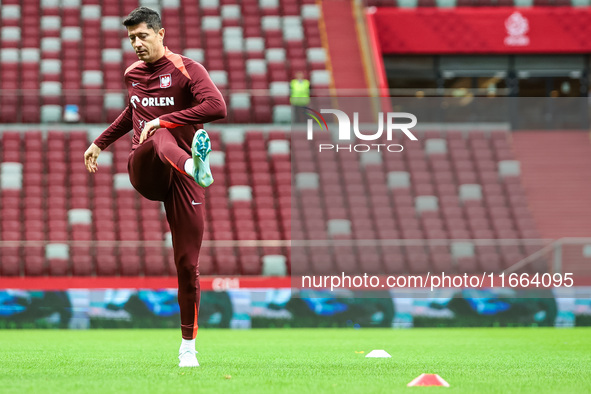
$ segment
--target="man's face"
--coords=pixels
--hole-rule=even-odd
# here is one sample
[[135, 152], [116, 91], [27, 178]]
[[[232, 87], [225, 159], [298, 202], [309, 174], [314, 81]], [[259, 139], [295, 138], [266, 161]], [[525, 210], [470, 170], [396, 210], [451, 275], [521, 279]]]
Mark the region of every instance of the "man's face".
[[127, 27], [128, 33], [132, 47], [133, 47], [139, 59], [148, 63], [158, 60], [164, 53], [164, 47], [163, 42], [164, 32], [163, 28], [156, 32], [152, 29], [147, 27], [147, 23], [143, 22], [137, 25]]

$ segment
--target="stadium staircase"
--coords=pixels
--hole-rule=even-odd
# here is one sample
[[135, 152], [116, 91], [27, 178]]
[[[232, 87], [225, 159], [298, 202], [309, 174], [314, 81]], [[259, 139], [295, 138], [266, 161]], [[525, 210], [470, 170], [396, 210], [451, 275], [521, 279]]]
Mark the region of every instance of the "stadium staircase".
[[329, 54], [334, 86], [340, 96], [364, 97], [368, 94], [363, 59], [357, 34], [357, 28], [354, 16], [353, 1], [333, 0], [324, 0], [322, 4], [323, 16], [322, 20], [324, 24], [326, 33], [326, 43]]
[[589, 181], [591, 172], [591, 146], [589, 133], [572, 131], [550, 132], [541, 131], [537, 132], [518, 132], [513, 134], [513, 146], [516, 156], [521, 161], [522, 179], [531, 211], [543, 238], [558, 239], [564, 237], [591, 237], [591, 185]]

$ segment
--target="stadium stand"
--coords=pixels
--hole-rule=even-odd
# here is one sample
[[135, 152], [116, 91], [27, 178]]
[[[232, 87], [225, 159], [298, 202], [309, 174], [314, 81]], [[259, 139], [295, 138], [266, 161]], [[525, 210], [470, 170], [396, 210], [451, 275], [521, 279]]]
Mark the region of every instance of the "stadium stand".
[[[60, 8], [58, 2], [43, 2], [41, 7], [27, 0], [3, 2], [0, 54], [0, 89], [15, 95], [3, 95], [0, 104], [0, 123], [53, 123], [61, 121], [65, 105], [78, 105], [83, 124], [113, 121], [124, 107], [125, 101], [121, 94], [124, 88], [122, 75], [126, 67], [137, 60], [121, 24], [121, 17], [140, 4], [135, 0], [115, 1], [65, 1]], [[224, 2], [183, 0], [154, 3], [161, 11], [166, 33], [165, 43], [174, 52], [184, 54], [202, 63], [212, 75], [229, 104], [229, 117], [224, 121], [235, 123], [269, 123], [273, 120], [274, 106], [288, 104], [289, 90], [276, 88], [269, 94], [272, 84], [287, 84], [296, 71], [302, 71], [308, 79], [318, 80], [321, 87], [326, 87], [326, 56], [320, 37], [318, 21], [321, 13], [314, 0], [282, 1], [244, 0], [241, 5]], [[316, 72], [324, 73], [318, 78]]]
[[[316, 154], [303, 133], [290, 135], [285, 127], [263, 131], [255, 126], [227, 126], [222, 129], [209, 129], [214, 150], [210, 162], [216, 181], [207, 191], [208, 204], [205, 241], [269, 241], [261, 247], [203, 245], [200, 261], [201, 275], [280, 275], [291, 272], [294, 263], [307, 272], [319, 274], [358, 268], [369, 273], [424, 273], [433, 268], [440, 271], [475, 272], [507, 267], [540, 248], [526, 243], [481, 245], [475, 239], [539, 239], [521, 182], [519, 162], [514, 158], [507, 132], [424, 131], [418, 143], [405, 144], [406, 154]], [[95, 129], [81, 125], [78, 131], [65, 131], [57, 124], [49, 132], [0, 130], [0, 240], [15, 243], [1, 248], [0, 276], [174, 276], [176, 271], [171, 258], [170, 233], [160, 204], [140, 198], [129, 182], [126, 164], [131, 142], [125, 137], [99, 156], [99, 172], [89, 177], [82, 163], [82, 154], [94, 137]], [[58, 123], [65, 105], [78, 105], [84, 124], [113, 121], [125, 104], [122, 71], [137, 59], [120, 25], [120, 17], [140, 4], [135, 0], [61, 1], [42, 0], [40, 8], [26, 0], [3, 0], [0, 57], [0, 123]], [[290, 123], [289, 81], [295, 71], [303, 71], [315, 87], [327, 88], [332, 77], [319, 26], [322, 13], [314, 0], [244, 0], [240, 2], [179, 0], [160, 2], [168, 48], [202, 62], [226, 98], [229, 109], [228, 123]], [[292, 258], [281, 240], [424, 240], [451, 239], [447, 245], [398, 245], [301, 248]], [[394, 1], [367, 1], [368, 5], [387, 6]], [[21, 240], [35, 246], [22, 247]], [[363, 182], [346, 182], [352, 177]]]
[[[519, 173], [507, 173], [506, 165], [516, 167], [507, 132], [446, 132], [428, 131], [414, 144], [406, 144], [406, 155], [385, 154], [360, 161], [357, 154], [314, 154], [306, 138], [295, 133], [292, 137], [298, 206], [293, 212], [292, 225], [292, 239], [367, 239], [395, 240], [442, 239], [461, 240], [468, 244], [472, 253], [455, 252], [455, 245], [405, 247], [387, 246], [369, 253], [369, 261], [378, 260], [375, 264], [376, 272], [402, 272], [425, 273], [431, 266], [453, 271], [452, 259], [459, 263], [454, 267], [464, 273], [462, 266], [466, 266], [467, 272], [477, 272], [480, 268], [507, 267], [538, 248], [524, 245], [496, 246], [479, 246], [468, 240], [483, 239], [538, 239], [539, 235], [528, 208]], [[352, 253], [356, 261], [365, 262], [368, 255], [366, 250], [359, 248]], [[309, 251], [311, 260], [322, 260], [317, 249]], [[352, 179], [365, 179], [364, 185], [345, 180]], [[315, 265], [313, 266], [327, 273], [331, 269]]]
[[[45, 246], [2, 248], [1, 271], [2, 275], [174, 275], [175, 271], [169, 260], [170, 248], [163, 244], [168, 228], [160, 204], [143, 199], [131, 186], [126, 169], [130, 140], [124, 137], [99, 157], [100, 171], [93, 176], [87, 175], [80, 156], [91, 140], [85, 130], [67, 132], [49, 131], [45, 138], [40, 131], [29, 130], [25, 133], [6, 131], [2, 133], [0, 176], [1, 241], [35, 241], [61, 253], [59, 259], [52, 253], [43, 251]], [[225, 143], [217, 131], [209, 132], [217, 151], [210, 161], [217, 181], [209, 190], [208, 230], [206, 240], [275, 240], [288, 239], [290, 235], [290, 156], [283, 151], [267, 153], [267, 141], [263, 132], [253, 131], [242, 135], [238, 129], [237, 137], [226, 137]], [[230, 274], [260, 274], [264, 255], [287, 255], [287, 249], [280, 247], [246, 248], [203, 248], [201, 274], [223, 273]], [[274, 132], [269, 135], [269, 147], [288, 140], [285, 132]], [[71, 242], [77, 241], [68, 253], [51, 245]], [[278, 207], [274, 197], [278, 192], [283, 197]], [[132, 245], [143, 240], [148, 246], [139, 248]], [[244, 141], [250, 148], [245, 152], [240, 141]], [[109, 245], [119, 244], [118, 247], [101, 245], [104, 240]], [[80, 246], [80, 241], [87, 241], [87, 246]]]
[[[470, 241], [476, 239], [528, 239], [540, 238], [530, 213], [506, 132], [425, 132], [417, 144], [408, 144], [408, 155], [371, 155], [361, 161], [356, 154], [329, 155], [313, 153], [304, 134], [280, 132], [234, 129], [210, 132], [215, 153], [210, 160], [216, 181], [208, 190], [208, 210], [206, 240], [221, 241], [240, 240], [403, 239], [452, 239], [461, 243], [444, 246], [385, 246], [368, 250], [362, 246], [343, 251], [337, 248], [320, 253], [310, 251], [311, 272], [326, 272], [333, 265], [355, 265], [357, 261], [377, 272], [423, 272], [432, 267], [464, 267], [473, 272], [482, 267], [506, 267], [534, 251], [528, 245], [482, 246]], [[69, 132], [51, 131], [44, 137], [40, 131], [29, 130], [26, 134], [8, 131], [2, 133], [0, 177], [1, 241], [42, 241], [39, 247], [2, 247], [1, 275], [174, 275], [174, 268], [169, 260], [170, 248], [163, 244], [168, 229], [160, 204], [140, 198], [130, 185], [126, 169], [130, 139], [123, 138], [99, 158], [100, 170], [93, 176], [87, 175], [80, 156], [91, 140], [85, 130]], [[288, 248], [277, 246], [251, 247], [203, 246], [201, 274], [262, 274], [264, 261], [278, 260], [267, 256], [284, 255], [289, 269], [291, 263]], [[296, 205], [292, 208], [290, 144], [293, 152]], [[88, 241], [85, 247], [79, 242], [69, 249], [52, 245], [66, 244], [70, 241]], [[364, 180], [363, 184], [346, 181], [351, 177]], [[140, 248], [132, 245], [137, 240], [146, 241]]]
[[541, 6], [587, 6], [588, 2], [585, 0], [582, 1], [578, 0], [365, 0], [364, 4], [369, 7], [397, 7], [404, 8], [427, 7], [438, 7], [443, 8], [456, 7], [475, 7], [514, 6], [518, 7]]

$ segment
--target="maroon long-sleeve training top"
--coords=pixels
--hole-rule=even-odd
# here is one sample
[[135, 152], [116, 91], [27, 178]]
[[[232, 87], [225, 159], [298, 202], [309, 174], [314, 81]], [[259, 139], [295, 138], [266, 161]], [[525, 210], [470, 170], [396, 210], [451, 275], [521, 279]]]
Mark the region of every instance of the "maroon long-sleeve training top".
[[226, 114], [226, 105], [222, 95], [214, 84], [203, 66], [189, 58], [176, 54], [165, 48], [165, 55], [154, 63], [136, 62], [125, 70], [125, 82], [128, 89], [129, 103], [121, 114], [94, 142], [102, 151], [133, 128], [132, 151], [139, 145], [139, 139], [145, 123], [160, 117], [160, 126], [171, 130], [180, 147], [189, 152], [191, 143], [195, 130], [202, 128], [201, 124], [224, 118]]

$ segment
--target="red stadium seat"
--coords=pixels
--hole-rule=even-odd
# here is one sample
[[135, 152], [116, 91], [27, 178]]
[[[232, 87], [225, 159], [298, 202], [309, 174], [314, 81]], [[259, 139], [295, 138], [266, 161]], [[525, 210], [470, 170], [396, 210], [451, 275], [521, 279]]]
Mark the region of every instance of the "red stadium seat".
[[54, 258], [47, 261], [48, 267], [48, 272], [50, 276], [65, 276], [69, 274], [69, 259], [58, 259]]
[[261, 271], [261, 261], [258, 255], [243, 256], [240, 257], [241, 271], [243, 275], [260, 275]]
[[114, 276], [118, 274], [118, 269], [117, 260], [116, 256], [108, 255], [103, 255], [101, 254], [96, 256], [96, 272], [98, 276]]
[[223, 275], [235, 275], [239, 274], [238, 260], [236, 256], [232, 255], [216, 255], [216, 265], [218, 269], [218, 274]]
[[92, 275], [93, 271], [93, 257], [91, 254], [90, 248], [81, 248], [76, 251], [75, 248], [72, 252], [71, 263], [72, 274], [75, 276], [88, 276]]
[[0, 249], [0, 274], [3, 276], [21, 276], [21, 259], [22, 261], [20, 250], [21, 249], [17, 247], [7, 246]]
[[42, 247], [29, 247], [25, 249], [24, 260], [25, 275], [30, 276], [40, 276], [46, 274], [46, 269], [45, 262], [44, 251]]
[[158, 247], [146, 247], [144, 251], [144, 259], [145, 275], [150, 276], [163, 276], [168, 274], [165, 262], [165, 259], [162, 253], [162, 248]]

